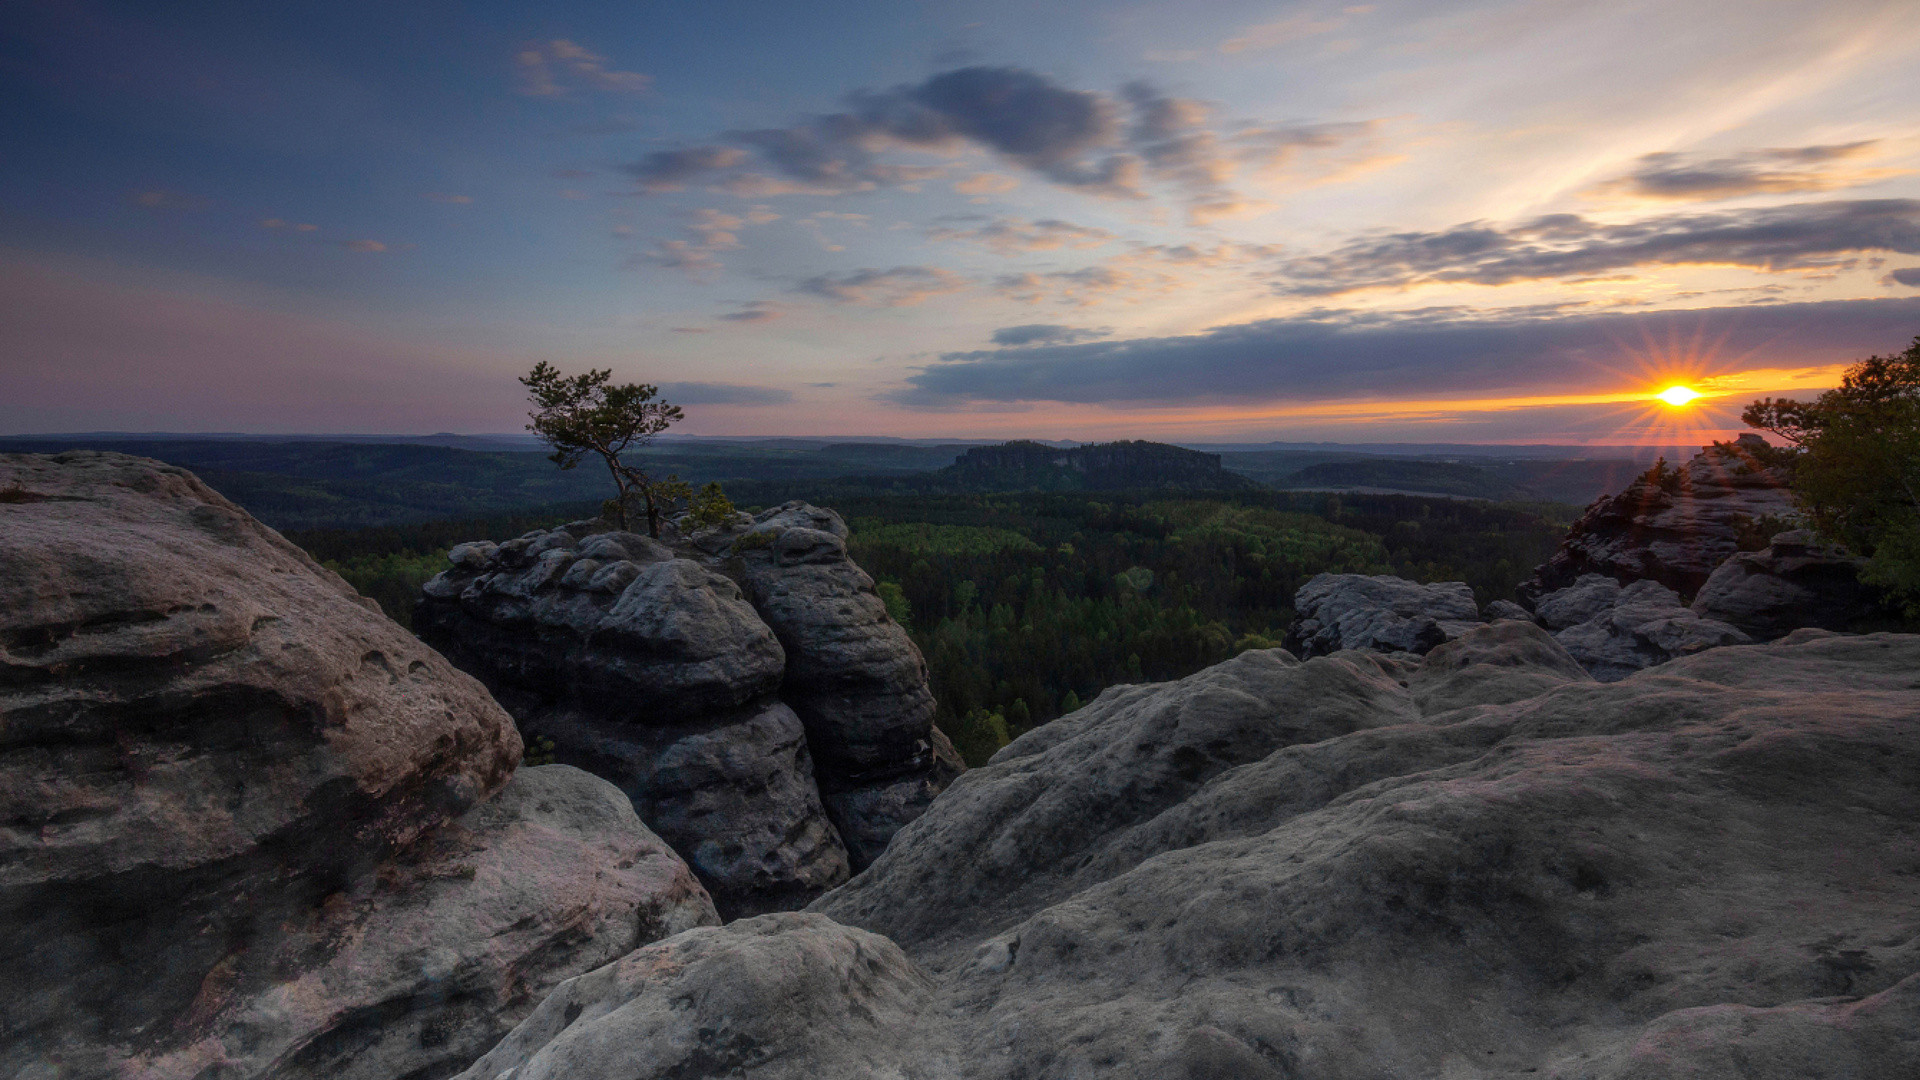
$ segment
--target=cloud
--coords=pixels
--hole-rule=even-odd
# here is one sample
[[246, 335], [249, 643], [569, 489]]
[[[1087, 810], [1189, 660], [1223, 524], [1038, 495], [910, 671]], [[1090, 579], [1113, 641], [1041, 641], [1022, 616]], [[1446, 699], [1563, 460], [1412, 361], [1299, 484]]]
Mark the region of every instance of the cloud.
[[660, 399], [679, 405], [718, 405], [765, 406], [791, 403], [794, 398], [792, 392], [784, 389], [746, 385], [697, 382], [660, 383]]
[[259, 221], [260, 227], [272, 230], [289, 230], [299, 232], [312, 232], [318, 229], [318, 225], [303, 223], [292, 223], [280, 218], [269, 218]]
[[431, 201], [444, 204], [465, 205], [471, 204], [475, 201], [471, 196], [435, 192], [426, 194], [425, 198]]
[[211, 204], [211, 200], [196, 195], [163, 189], [151, 189], [133, 193], [130, 198], [135, 205], [148, 209], [182, 211], [197, 211], [207, 209]]
[[1019, 182], [1012, 177], [992, 172], [980, 172], [953, 183], [952, 188], [957, 193], [977, 196], [1003, 193], [1017, 188]]
[[1646, 266], [1726, 265], [1766, 272], [1848, 268], [1857, 253], [1883, 251], [1920, 254], [1920, 200], [1890, 199], [1796, 204], [1766, 209], [1674, 214], [1609, 226], [1572, 214], [1550, 215], [1507, 226], [1475, 221], [1437, 232], [1407, 232], [1365, 236], [1322, 255], [1285, 260], [1276, 291], [1290, 295], [1315, 296], [1434, 283], [1508, 284], [1514, 282], [1611, 274]]
[[711, 208], [698, 209], [685, 227], [695, 240], [663, 240], [637, 258], [659, 265], [681, 270], [697, 278], [708, 278], [722, 269], [716, 253], [741, 249], [738, 232], [749, 225], [761, 225], [780, 220], [780, 215], [763, 206], [756, 206], [743, 213], [730, 213]]
[[651, 77], [640, 73], [609, 69], [608, 59], [565, 38], [530, 44], [515, 55], [515, 89], [523, 95], [537, 97], [557, 97], [579, 88], [616, 93], [639, 93], [648, 89], [652, 81]]
[[1650, 199], [1711, 201], [1752, 195], [1818, 192], [1862, 184], [1901, 173], [1897, 170], [1840, 167], [1854, 159], [1873, 156], [1881, 143], [1876, 139], [1843, 144], [1753, 150], [1726, 157], [1708, 158], [1699, 155], [1665, 152], [1642, 155], [1632, 171], [1595, 189], [1597, 193], [1630, 195]]
[[1018, 273], [999, 275], [993, 281], [994, 290], [1007, 299], [1033, 304], [1051, 301], [1064, 306], [1081, 307], [1094, 306], [1118, 295], [1132, 293], [1162, 294], [1173, 291], [1180, 283], [1170, 275], [1154, 271], [1128, 268], [1110, 263], [1068, 271]]
[[912, 376], [890, 399], [913, 407], [952, 408], [981, 402], [1166, 403], [1367, 398], [1390, 400], [1412, 394], [1456, 395], [1521, 391], [1562, 393], [1620, 389], [1638, 376], [1638, 357], [1665, 351], [1656, 343], [1675, 342], [1674, 354], [1692, 351], [1687, 342], [1703, 342], [1727, 369], [1769, 366], [1802, 367], [1842, 362], [1907, 342], [1920, 318], [1920, 297], [1895, 300], [1844, 301], [1625, 314], [1568, 314], [1549, 311], [1481, 312], [1454, 308], [1393, 315], [1337, 310], [1216, 328], [1197, 335], [949, 353]]
[[370, 239], [357, 239], [342, 242], [340, 246], [351, 252], [370, 253], [379, 253], [389, 251], [389, 246], [381, 241]]
[[931, 228], [925, 234], [933, 240], [970, 242], [1008, 256], [1035, 251], [1097, 247], [1112, 242], [1114, 233], [1095, 227], [1077, 225], [1058, 219], [1026, 221], [1015, 218], [1001, 218], [975, 229]]
[[[796, 193], [832, 194], [911, 184], [944, 175], [944, 168], [881, 162], [875, 155], [890, 148], [949, 153], [969, 148], [981, 148], [1062, 186], [1109, 197], [1137, 198], [1138, 163], [1129, 155], [1107, 151], [1117, 141], [1118, 127], [1112, 102], [1098, 93], [1067, 89], [1034, 72], [1018, 68], [973, 66], [937, 74], [918, 84], [849, 93], [846, 111], [814, 116], [790, 127], [724, 132], [720, 144], [656, 152], [628, 167], [645, 191], [672, 190], [699, 175], [710, 175], [723, 189], [750, 195]], [[746, 171], [745, 151], [769, 173]]]
[[1056, 324], [1025, 324], [996, 329], [990, 338], [995, 345], [1006, 347], [1073, 344], [1108, 336], [1113, 332], [1109, 329], [1079, 328]]
[[967, 280], [943, 269], [921, 266], [899, 266], [888, 270], [864, 269], [844, 274], [823, 274], [801, 281], [793, 291], [838, 302], [880, 307], [900, 307], [917, 305], [934, 296], [959, 291], [967, 287]]
[[1920, 287], [1920, 267], [1907, 267], [1893, 270], [1886, 276], [1885, 281], [1913, 287]]
[[1219, 52], [1226, 54], [1266, 50], [1295, 41], [1330, 32], [1340, 27], [1344, 20], [1333, 18], [1316, 18], [1303, 12], [1275, 21], [1248, 27], [1235, 36], [1224, 41], [1218, 46]]
[[782, 317], [784, 310], [779, 304], [769, 301], [755, 300], [738, 303], [736, 310], [716, 316], [719, 320], [741, 323], [751, 323], [768, 322]]

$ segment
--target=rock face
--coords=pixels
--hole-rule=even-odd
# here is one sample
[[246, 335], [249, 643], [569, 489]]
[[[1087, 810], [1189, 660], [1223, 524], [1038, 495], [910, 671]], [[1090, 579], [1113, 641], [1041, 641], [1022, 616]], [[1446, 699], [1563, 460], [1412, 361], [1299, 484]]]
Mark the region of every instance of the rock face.
[[[1176, 683], [1112, 689], [1082, 711], [1030, 732], [960, 779], [865, 872], [811, 907], [837, 924], [888, 936], [929, 980], [923, 984], [877, 941], [823, 922], [752, 921], [659, 944], [569, 985], [469, 1074], [477, 1080], [651, 1076], [1192, 1077], [1550, 1076], [1591, 1080], [1907, 1076], [1920, 1071], [1920, 890], [1920, 637], [1799, 631], [1775, 643], [1713, 649], [1607, 685], [1594, 682], [1543, 628], [1511, 619], [1477, 628], [1421, 657], [1345, 652], [1300, 662], [1280, 650], [1250, 653]], [[849, 1063], [849, 1044], [873, 1046], [871, 1060]]]
[[1483, 621], [1470, 587], [1460, 581], [1422, 585], [1396, 577], [1322, 573], [1297, 590], [1294, 602], [1297, 615], [1286, 636], [1286, 646], [1299, 656], [1308, 658], [1350, 649], [1423, 654]]
[[1572, 528], [1553, 556], [1518, 590], [1523, 602], [1533, 603], [1594, 573], [1625, 583], [1651, 579], [1689, 599], [1701, 590], [1716, 567], [1737, 551], [1743, 525], [1766, 517], [1789, 518], [1796, 513], [1783, 471], [1764, 464], [1765, 441], [1748, 432], [1732, 443], [1712, 445], [1672, 472], [1663, 484], [1642, 476], [1622, 492], [1596, 501]]
[[1575, 659], [1602, 682], [1616, 681], [1634, 672], [1710, 648], [1753, 641], [1737, 628], [1682, 605], [1679, 595], [1657, 582], [1645, 579], [1624, 587], [1612, 578], [1591, 574], [1582, 576], [1574, 585], [1543, 597], [1536, 605], [1536, 615]]
[[1813, 533], [1797, 530], [1774, 535], [1766, 551], [1736, 553], [1717, 568], [1695, 598], [1692, 609], [1701, 616], [1730, 624], [1759, 640], [1772, 640], [1803, 626], [1840, 631], [1880, 613], [1880, 604], [1873, 590], [1860, 584], [1857, 574], [1862, 560], [1819, 543]]
[[934, 725], [924, 660], [845, 550], [846, 525], [831, 511], [791, 504], [688, 537], [670, 529], [664, 542], [585, 521], [506, 542], [459, 545], [449, 554], [455, 566], [426, 584], [415, 621], [422, 637], [489, 686], [530, 737], [553, 740], [556, 758], [609, 778], [629, 794], [642, 818], [688, 860], [728, 916], [798, 907], [872, 861], [899, 827], [922, 811], [961, 766]]
[[510, 718], [478, 685], [364, 603], [346, 584], [182, 470], [118, 454], [0, 456], [0, 782], [0, 1032], [0, 1075], [203, 1077], [446, 1075], [557, 983], [657, 935], [716, 919], [699, 884], [606, 784], [573, 770], [536, 770], [509, 781], [522, 748]]

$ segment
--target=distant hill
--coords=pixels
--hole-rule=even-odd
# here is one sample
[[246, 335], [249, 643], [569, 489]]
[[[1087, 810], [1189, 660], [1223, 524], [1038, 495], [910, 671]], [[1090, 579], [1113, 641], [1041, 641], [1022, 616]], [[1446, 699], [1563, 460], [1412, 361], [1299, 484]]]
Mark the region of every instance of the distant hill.
[[1278, 481], [1275, 486], [1291, 489], [1328, 488], [1365, 488], [1422, 492], [1498, 500], [1527, 498], [1525, 491], [1479, 467], [1448, 462], [1392, 459], [1374, 459], [1342, 462], [1328, 462], [1307, 466]]
[[972, 448], [961, 454], [954, 464], [933, 474], [937, 482], [965, 490], [986, 491], [1141, 490], [1149, 489], [1246, 490], [1258, 488], [1257, 482], [1222, 469], [1221, 456], [1153, 442], [1125, 441], [1060, 449], [1032, 441], [1016, 441], [994, 446]]

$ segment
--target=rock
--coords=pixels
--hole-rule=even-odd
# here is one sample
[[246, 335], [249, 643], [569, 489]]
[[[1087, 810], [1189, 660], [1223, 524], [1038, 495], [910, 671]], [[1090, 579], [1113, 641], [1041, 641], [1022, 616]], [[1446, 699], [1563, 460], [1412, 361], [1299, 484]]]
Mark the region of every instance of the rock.
[[1536, 620], [1534, 614], [1524, 607], [1512, 601], [1501, 599], [1490, 602], [1483, 610], [1483, 617], [1489, 622], [1499, 620], [1519, 620], [1531, 622]]
[[197, 1010], [218, 1010], [200, 1039], [155, 1058], [135, 1057], [131, 1063], [146, 1076], [196, 1076], [207, 1066], [252, 1062], [254, 1074], [282, 1079], [372, 1080], [452, 1073], [492, 1048], [561, 981], [598, 967], [650, 942], [719, 921], [712, 904], [681, 858], [643, 826], [618, 788], [577, 769], [555, 765], [520, 769], [499, 795], [466, 814], [456, 825], [327, 899], [307, 922], [284, 926], [253, 964], [299, 974], [252, 997], [196, 1000]]
[[1424, 653], [1482, 622], [1470, 587], [1460, 581], [1422, 585], [1396, 577], [1322, 573], [1297, 591], [1294, 603], [1297, 615], [1286, 636], [1286, 646], [1302, 658], [1326, 655], [1345, 649], [1364, 649], [1382, 652]]
[[1539, 622], [1557, 631], [1556, 638], [1576, 660], [1601, 681], [1616, 681], [1634, 672], [1712, 647], [1750, 643], [1752, 639], [1728, 624], [1703, 617], [1681, 604], [1679, 595], [1655, 581], [1643, 580], [1624, 587], [1611, 578], [1592, 573], [1581, 577], [1574, 585], [1541, 598], [1535, 607]]
[[750, 1075], [768, 1080], [818, 1080], [823, 1077], [922, 1080], [955, 1075], [937, 1038], [931, 1038], [920, 1018], [932, 1002], [931, 984], [891, 941], [815, 915], [782, 913], [737, 921], [721, 928], [696, 930], [654, 945], [564, 984], [502, 1042], [460, 1075], [460, 1080], [667, 1080]]
[[1553, 556], [1517, 589], [1523, 602], [1530, 603], [1572, 585], [1584, 575], [1597, 574], [1625, 583], [1654, 580], [1686, 597], [1695, 596], [1721, 562], [1737, 551], [1743, 527], [1765, 518], [1787, 519], [1797, 515], [1784, 470], [1765, 464], [1766, 442], [1756, 434], [1746, 433], [1733, 443], [1711, 445], [1672, 473], [1664, 484], [1643, 475], [1621, 493], [1598, 500], [1578, 520]]
[[1775, 535], [1766, 551], [1736, 553], [1719, 566], [1695, 598], [1692, 609], [1702, 617], [1730, 624], [1759, 640], [1772, 640], [1804, 626], [1840, 631], [1883, 613], [1876, 592], [1858, 581], [1858, 571], [1863, 561], [1840, 550], [1820, 544], [1812, 532], [1795, 530]]
[[[1798, 634], [1769, 645], [1717, 648], [1605, 686], [1587, 680], [1537, 627], [1507, 621], [1473, 631], [1421, 660], [1350, 653], [1297, 664], [1256, 652], [1178, 683], [1112, 691], [1082, 713], [1036, 730], [961, 778], [864, 873], [811, 910], [891, 937], [936, 980], [935, 1002], [914, 1025], [962, 1049], [965, 1076], [1300, 1076], [1831, 1077], [1910, 1075], [1917, 1056], [1911, 1034], [1920, 964], [1920, 895], [1909, 886], [1920, 865], [1920, 636]], [[1145, 717], [1188, 715], [1181, 702], [1209, 682], [1208, 729], [1251, 732], [1337, 701], [1353, 710], [1331, 731], [1317, 724], [1273, 733], [1267, 746], [1187, 782], [1170, 778], [1163, 743], [1145, 738]], [[1281, 685], [1313, 671], [1334, 683]]]
[[688, 861], [727, 916], [800, 905], [847, 878], [848, 855], [821, 802], [804, 729], [792, 710], [775, 698], [786, 669], [786, 652], [734, 580], [647, 537], [597, 528], [591, 521], [526, 535], [498, 546], [484, 560], [459, 562], [427, 585], [414, 619], [421, 637], [488, 684], [530, 737], [552, 740], [556, 759], [609, 779], [626, 792], [643, 819]]
[[[708, 909], [690, 878], [643, 828], [592, 836], [535, 823], [509, 779], [522, 747], [510, 718], [479, 685], [365, 603], [343, 581], [180, 469], [118, 454], [0, 455], [0, 486], [26, 496], [0, 503], [0, 973], [10, 991], [0, 1003], [0, 1074], [195, 1076], [297, 1075], [305, 1060], [331, 1076], [383, 1076], [392, 1062], [440, 1062], [466, 1052], [456, 1032], [445, 1055], [429, 1046], [442, 1022], [467, 1023], [469, 1005], [440, 995], [450, 977], [507, 1020], [549, 985], [633, 944], [644, 927], [676, 928]], [[591, 862], [609, 851], [638, 860], [616, 869]]]
[[609, 778], [629, 794], [643, 819], [688, 860], [729, 917], [800, 906], [863, 866], [964, 767], [934, 727], [924, 661], [846, 551], [847, 526], [832, 511], [792, 502], [715, 528], [667, 532], [663, 542], [586, 520], [492, 546], [460, 545], [452, 568], [426, 585], [414, 621], [422, 636], [488, 685], [530, 737], [552, 740], [556, 758]]

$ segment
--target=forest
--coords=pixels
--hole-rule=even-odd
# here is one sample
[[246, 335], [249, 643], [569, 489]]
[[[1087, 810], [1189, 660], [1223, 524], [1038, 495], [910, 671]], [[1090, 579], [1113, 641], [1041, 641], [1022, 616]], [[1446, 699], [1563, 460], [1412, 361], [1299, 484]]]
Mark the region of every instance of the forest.
[[[1242, 491], [1226, 493], [1131, 492], [857, 496], [815, 500], [839, 510], [852, 530], [849, 550], [927, 657], [940, 723], [972, 764], [982, 762], [1012, 737], [1075, 709], [1110, 685], [1180, 678], [1246, 649], [1278, 645], [1291, 619], [1294, 591], [1320, 572], [1394, 573], [1415, 580], [1466, 580], [1482, 604], [1503, 596], [1550, 553], [1579, 509], [1560, 503], [1498, 503], [1420, 496]], [[420, 584], [446, 566], [445, 551], [456, 541], [506, 537], [582, 515], [574, 511], [347, 530], [312, 530], [287, 534], [406, 624]]]

